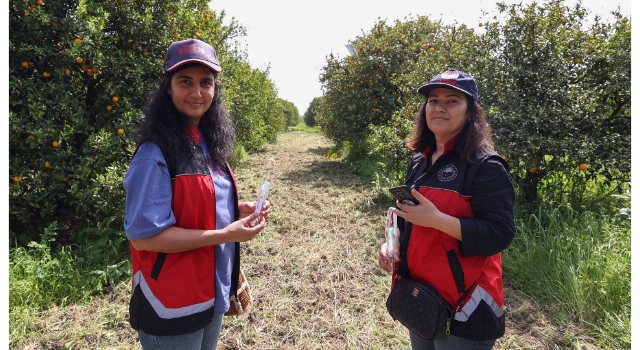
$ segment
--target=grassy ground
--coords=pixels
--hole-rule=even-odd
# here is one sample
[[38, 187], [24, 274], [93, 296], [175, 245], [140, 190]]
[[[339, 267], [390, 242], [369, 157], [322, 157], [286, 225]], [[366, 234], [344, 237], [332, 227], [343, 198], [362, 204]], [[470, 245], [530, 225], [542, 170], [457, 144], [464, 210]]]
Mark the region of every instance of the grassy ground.
[[[384, 214], [392, 202], [384, 191], [352, 174], [339, 159], [325, 158], [332, 145], [318, 133], [291, 131], [280, 136], [277, 144], [269, 145], [263, 153], [252, 155], [235, 169], [243, 199], [254, 200], [265, 160], [272, 156], [278, 164], [276, 179], [270, 198], [274, 211], [272, 218], [263, 232], [250, 242], [242, 244], [242, 267], [250, 283], [254, 302], [248, 314], [225, 318], [219, 349], [409, 349], [408, 332], [388, 315], [384, 305], [390, 286], [390, 277], [377, 266], [376, 253], [383, 240]], [[129, 283], [121, 283], [88, 304], [62, 308], [54, 307], [42, 311], [34, 325], [35, 330], [22, 342], [11, 347], [18, 349], [139, 349], [136, 335], [127, 324]], [[573, 325], [558, 325], [544, 312], [544, 308], [507, 285], [506, 293], [507, 334], [498, 341], [496, 349], [597, 349], [586, 339], [581, 346], [565, 343], [563, 333], [569, 330], [579, 333], [580, 329]]]

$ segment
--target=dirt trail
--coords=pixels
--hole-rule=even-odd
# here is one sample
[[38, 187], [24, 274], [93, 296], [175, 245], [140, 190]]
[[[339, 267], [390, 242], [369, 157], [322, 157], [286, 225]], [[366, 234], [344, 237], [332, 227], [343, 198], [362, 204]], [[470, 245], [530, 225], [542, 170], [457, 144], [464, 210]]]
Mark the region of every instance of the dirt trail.
[[[248, 314], [225, 319], [218, 349], [410, 349], [407, 330], [390, 318], [384, 305], [390, 286], [390, 276], [377, 267], [376, 252], [383, 240], [384, 214], [393, 201], [373, 185], [352, 174], [342, 161], [325, 157], [332, 145], [318, 133], [289, 132], [279, 136], [277, 143], [266, 147], [265, 151], [254, 155], [235, 167], [241, 198], [254, 201], [264, 162], [272, 156], [277, 162], [276, 180], [269, 197], [274, 209], [271, 221], [260, 235], [241, 246], [242, 266], [251, 286], [254, 302]], [[121, 283], [106, 295], [96, 298], [91, 304], [64, 308], [53, 307], [43, 312], [33, 337], [19, 347], [26, 349], [46, 348], [59, 349], [67, 343], [67, 348], [138, 349], [137, 336], [128, 325], [128, 302], [130, 283]], [[512, 289], [506, 289], [507, 334], [499, 340], [496, 349], [559, 349], [564, 347], [555, 343], [557, 331], [535, 305]]]

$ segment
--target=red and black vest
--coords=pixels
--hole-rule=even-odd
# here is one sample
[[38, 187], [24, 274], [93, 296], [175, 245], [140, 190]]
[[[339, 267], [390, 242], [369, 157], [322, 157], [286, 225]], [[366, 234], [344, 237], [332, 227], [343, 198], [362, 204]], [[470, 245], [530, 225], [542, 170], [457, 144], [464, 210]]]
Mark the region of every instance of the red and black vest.
[[[489, 256], [472, 255], [467, 257], [462, 253], [461, 242], [449, 235], [433, 228], [414, 225], [398, 217], [401, 230], [401, 258], [396, 271], [399, 276], [406, 277], [434, 286], [446, 301], [455, 308], [462, 299], [461, 307], [455, 314], [451, 324], [451, 333], [462, 338], [474, 340], [483, 340], [496, 339], [504, 335], [505, 327], [501, 255], [499, 252]], [[465, 161], [446, 149], [453, 145], [449, 144], [445, 147], [445, 153], [433, 164], [428, 167], [426, 158], [430, 153], [428, 147], [425, 152], [414, 156], [408, 170], [405, 185], [414, 188], [433, 203], [441, 212], [459, 218], [474, 218], [474, 213], [471, 207], [472, 183], [475, 175], [483, 162], [489, 159], [499, 160], [508, 172], [508, 164], [494, 152], [477, 156], [472, 163]]]
[[[214, 313], [215, 295], [214, 275], [215, 271], [215, 250], [213, 245], [178, 253], [170, 253], [143, 251], [138, 251], [130, 244], [133, 273], [132, 292], [129, 309], [131, 326], [152, 335], [177, 335], [190, 333], [203, 328], [211, 322]], [[211, 230], [215, 229], [215, 199], [214, 186], [200, 143], [200, 134], [191, 125], [188, 130], [192, 140], [192, 155], [177, 151], [172, 157], [165, 154], [165, 159], [172, 181], [172, 208], [176, 221], [175, 226], [188, 229], [200, 229]], [[238, 281], [239, 265], [239, 244], [236, 242], [236, 251], [232, 277], [232, 287], [231, 294], [235, 294]], [[234, 185], [234, 203], [238, 207], [237, 186], [235, 177], [229, 168]], [[239, 219], [236, 209], [235, 220]]]

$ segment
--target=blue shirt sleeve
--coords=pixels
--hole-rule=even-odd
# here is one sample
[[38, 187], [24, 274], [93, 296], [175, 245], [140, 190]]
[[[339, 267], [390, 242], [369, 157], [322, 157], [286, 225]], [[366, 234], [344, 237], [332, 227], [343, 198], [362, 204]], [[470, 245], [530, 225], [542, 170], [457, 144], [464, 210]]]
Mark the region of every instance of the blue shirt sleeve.
[[149, 237], [157, 234], [176, 223], [171, 206], [172, 195], [171, 180], [165, 160], [159, 147], [153, 143], [145, 143], [139, 147], [126, 173], [123, 183], [126, 193], [126, 201], [124, 226], [128, 239], [132, 240]]

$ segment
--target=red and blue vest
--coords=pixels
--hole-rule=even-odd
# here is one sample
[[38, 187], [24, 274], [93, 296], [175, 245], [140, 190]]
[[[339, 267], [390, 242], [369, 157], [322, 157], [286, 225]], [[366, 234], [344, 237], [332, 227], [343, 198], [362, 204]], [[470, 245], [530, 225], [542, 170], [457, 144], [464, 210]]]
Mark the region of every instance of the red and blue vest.
[[[214, 245], [183, 252], [173, 253], [138, 251], [131, 243], [130, 248], [133, 273], [132, 292], [129, 309], [131, 326], [152, 335], [177, 335], [190, 333], [203, 328], [210, 323], [213, 317], [215, 300], [215, 287], [214, 283], [215, 265]], [[191, 155], [179, 151], [170, 156], [165, 153], [165, 160], [171, 177], [172, 193], [172, 208], [176, 221], [175, 226], [187, 229], [198, 229], [211, 230], [215, 229], [215, 199], [214, 186], [200, 143], [200, 134], [191, 125], [188, 130], [193, 142]], [[236, 242], [236, 251], [232, 277], [232, 287], [231, 294], [236, 294], [239, 270], [239, 244]], [[235, 188], [233, 192], [236, 208], [238, 203], [236, 178], [229, 167]], [[237, 210], [234, 219], [239, 219]]]

